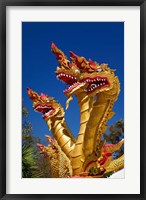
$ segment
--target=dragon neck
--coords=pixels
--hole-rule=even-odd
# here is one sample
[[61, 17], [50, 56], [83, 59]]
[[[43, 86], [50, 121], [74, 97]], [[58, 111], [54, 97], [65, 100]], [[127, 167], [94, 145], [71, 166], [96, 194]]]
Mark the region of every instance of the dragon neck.
[[52, 133], [54, 137], [58, 143], [62, 151], [69, 157], [70, 157], [70, 153], [72, 150], [74, 146], [74, 142], [73, 141], [69, 135], [71, 133], [68, 133], [68, 129], [66, 129], [67, 126], [66, 125], [64, 117], [54, 117], [50, 118], [47, 122], [47, 124]]
[[117, 81], [113, 87], [112, 91], [109, 93], [105, 92], [101, 93], [98, 94], [96, 102], [94, 103], [92, 111], [86, 127], [84, 141], [84, 150], [85, 158], [86, 158], [93, 153], [93, 152], [96, 148], [96, 146], [99, 142], [101, 138], [107, 127], [106, 122], [114, 115], [114, 111], [113, 113], [112, 110], [114, 103], [117, 99], [119, 92], [119, 82]]
[[87, 96], [84, 92], [79, 94], [74, 94], [76, 95], [78, 99], [78, 103], [80, 108], [80, 128], [77, 139], [75, 145], [75, 146], [71, 154], [71, 159], [73, 171], [73, 175], [79, 175], [81, 172], [84, 161], [83, 145], [85, 129], [86, 129], [86, 125], [88, 121], [90, 115], [90, 111], [93, 103], [93, 98], [91, 97], [92, 98], [87, 97]]
[[[49, 142], [51, 143], [47, 146], [41, 146], [41, 153], [45, 155], [46, 161], [47, 162], [49, 162], [50, 170], [50, 174], [52, 178], [67, 178], [68, 176], [72, 176], [72, 169], [71, 165], [70, 160], [61, 149], [56, 140], [54, 139], [54, 140]], [[48, 137], [47, 135], [46, 137]]]

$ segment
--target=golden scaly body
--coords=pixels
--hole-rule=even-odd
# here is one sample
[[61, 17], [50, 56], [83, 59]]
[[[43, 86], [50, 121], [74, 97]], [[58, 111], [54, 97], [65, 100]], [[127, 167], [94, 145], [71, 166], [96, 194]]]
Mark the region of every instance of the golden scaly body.
[[52, 178], [67, 178], [71, 176], [72, 176], [72, 170], [71, 163], [69, 159], [61, 149], [56, 140], [51, 138], [50, 136], [46, 135], [46, 136], [50, 143], [48, 146], [44, 146], [40, 144], [38, 144], [38, 148], [39, 146], [41, 151], [40, 153], [45, 155], [44, 158], [48, 161], [50, 168], [50, 174]]
[[62, 151], [69, 157], [70, 157], [70, 154], [74, 146], [74, 143], [73, 142], [66, 132], [67, 132], [66, 127], [66, 123], [64, 123], [64, 118], [62, 117], [61, 119], [57, 119], [57, 117], [56, 117], [49, 119], [47, 122], [47, 124], [52, 133], [54, 137], [58, 143]]
[[71, 162], [73, 171], [73, 175], [79, 175], [81, 173], [82, 167], [83, 164], [85, 159], [83, 149], [84, 133], [85, 133], [86, 125], [88, 121], [90, 115], [90, 111], [93, 103], [93, 98], [85, 98], [87, 97], [85, 93], [86, 92], [80, 92], [80, 90], [76, 92], [75, 93], [75, 94], [78, 98], [78, 102], [80, 109], [80, 128], [77, 139], [75, 145], [74, 149], [72, 150], [71, 157]]
[[110, 163], [106, 168], [106, 173], [110, 172], [114, 172], [124, 168], [124, 153], [123, 155], [116, 159], [111, 161]]
[[[79, 89], [75, 89], [73, 85], [71, 93], [73, 93], [77, 96], [80, 109], [80, 129], [75, 146], [71, 153], [71, 158], [73, 170], [73, 175], [80, 175], [82, 171], [82, 167], [84, 162], [89, 155], [92, 154], [96, 146], [97, 142], [94, 141], [99, 140], [106, 128], [106, 125], [105, 125], [109, 118], [111, 118], [113, 114], [112, 109], [114, 102], [119, 94], [114, 94], [114, 98], [104, 99], [105, 96], [103, 94], [105, 90], [110, 90], [110, 97], [112, 96], [111, 91], [112, 86], [111, 82], [115, 81], [115, 77], [112, 71], [108, 69], [106, 63], [100, 66], [96, 63], [91, 62], [93, 61], [88, 62], [85, 58], [77, 56], [72, 51], [71, 58], [73, 62], [71, 65], [62, 51], [60, 51], [53, 43], [53, 53], [55, 53], [59, 62], [60, 66], [56, 71], [57, 77], [58, 78], [70, 84], [73, 83], [68, 77], [71, 77], [77, 70], [77, 79], [88, 79], [85, 84], [88, 86], [88, 82], [97, 82], [96, 80], [100, 78], [105, 79], [108, 75], [108, 84], [107, 88], [103, 89], [101, 94], [98, 94], [98, 100], [94, 103], [94, 107], [92, 111], [92, 108], [92, 103], [90, 104], [91, 99], [93, 100], [95, 93], [92, 93], [89, 97], [85, 91], [83, 92]], [[93, 80], [89, 81], [89, 76]], [[90, 110], [92, 115], [90, 117]], [[67, 91], [70, 93], [70, 90]], [[99, 75], [99, 77], [95, 76]], [[74, 75], [72, 78], [74, 79]], [[77, 86], [78, 88], [78, 83]], [[98, 139], [97, 137], [98, 134]]]
[[85, 158], [92, 154], [96, 147], [96, 145], [99, 141], [100, 140], [102, 135], [105, 131], [107, 127], [106, 124], [108, 120], [112, 117], [114, 113], [112, 111], [113, 106], [115, 101], [116, 101], [120, 90], [119, 83], [118, 79], [116, 79], [112, 90], [113, 90], [112, 92], [108, 93], [107, 92], [105, 93], [103, 92], [98, 94], [97, 100], [96, 101], [93, 106], [92, 113], [91, 111], [90, 117], [87, 124], [85, 132], [84, 145], [84, 150]]

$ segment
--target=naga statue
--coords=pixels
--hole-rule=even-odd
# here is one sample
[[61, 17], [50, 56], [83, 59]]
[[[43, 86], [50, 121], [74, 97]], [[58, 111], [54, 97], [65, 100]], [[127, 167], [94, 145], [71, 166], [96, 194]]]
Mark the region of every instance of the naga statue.
[[46, 122], [54, 137], [46, 136], [50, 144], [48, 146], [38, 145], [45, 159], [48, 159], [48, 163], [51, 173], [51, 177], [58, 178], [79, 178], [103, 178], [124, 168], [124, 155], [116, 159], [113, 159], [113, 153], [119, 150], [124, 142], [124, 138], [116, 144], [106, 144], [106, 141], [102, 139], [103, 134], [107, 128], [106, 122], [114, 115], [113, 106], [118, 97], [120, 90], [120, 85], [118, 77], [115, 75], [114, 70], [110, 69], [107, 64], [103, 64], [99, 65], [97, 62], [93, 62], [91, 59], [87, 60], [83, 56], [79, 56], [70, 51], [71, 63], [67, 58], [65, 54], [52, 43], [51, 47], [54, 54], [55, 54], [59, 64], [56, 70], [56, 77], [65, 83], [69, 88], [63, 91], [67, 98], [66, 105], [67, 110], [69, 106], [69, 102], [73, 99], [72, 95], [74, 95], [78, 100], [80, 111], [80, 127], [77, 138], [74, 137], [67, 125], [64, 118], [65, 114], [63, 107], [52, 97], [44, 94], [39, 95], [28, 87], [28, 94], [33, 103], [34, 110], [42, 113], [43, 118]]

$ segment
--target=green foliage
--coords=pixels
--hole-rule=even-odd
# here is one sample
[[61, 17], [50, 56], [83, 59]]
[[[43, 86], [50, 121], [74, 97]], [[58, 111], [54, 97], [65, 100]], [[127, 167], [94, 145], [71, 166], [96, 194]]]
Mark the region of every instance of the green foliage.
[[35, 169], [36, 171], [36, 164], [34, 156], [34, 151], [35, 151], [34, 147], [29, 144], [25, 142], [24, 142], [22, 146], [22, 177], [24, 178], [28, 178], [33, 177], [33, 173]]
[[113, 173], [114, 172], [107, 172], [109, 173], [105, 173], [103, 176], [103, 178], [107, 178], [111, 176]]
[[43, 143], [39, 137], [35, 137], [32, 132], [32, 126], [28, 119], [28, 111], [23, 105], [22, 108], [22, 177], [25, 178], [46, 178], [50, 176], [49, 165], [48, 167], [47, 159], [45, 159], [44, 160], [43, 155], [40, 154], [40, 151], [36, 145], [38, 143]]
[[[107, 143], [110, 143], [115, 144], [119, 142], [123, 137], [124, 139], [124, 122], [121, 118], [121, 120], [118, 120], [115, 124], [111, 125], [103, 136]], [[114, 158], [115, 159], [121, 156], [122, 154], [123, 156], [124, 150], [124, 145], [122, 145], [122, 146], [116, 153], [115, 151]]]
[[27, 116], [28, 115], [28, 111], [27, 110], [24, 106], [22, 109], [22, 114], [23, 116]]

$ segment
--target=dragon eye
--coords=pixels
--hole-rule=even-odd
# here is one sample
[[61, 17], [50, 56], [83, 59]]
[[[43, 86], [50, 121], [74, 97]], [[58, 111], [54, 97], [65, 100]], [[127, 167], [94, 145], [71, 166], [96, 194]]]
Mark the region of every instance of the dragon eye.
[[97, 71], [99, 72], [104, 71], [100, 68], [98, 68]]
[[50, 102], [49, 98], [47, 101], [46, 99], [46, 102]]
[[78, 70], [77, 68], [75, 71], [76, 73], [80, 71]]

